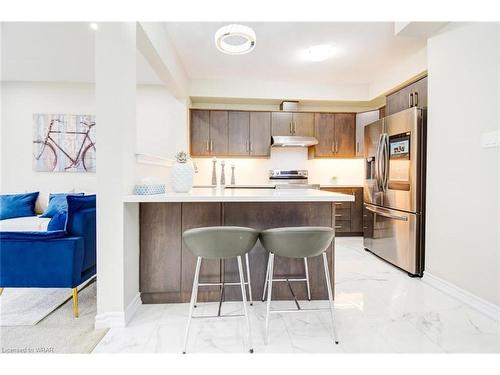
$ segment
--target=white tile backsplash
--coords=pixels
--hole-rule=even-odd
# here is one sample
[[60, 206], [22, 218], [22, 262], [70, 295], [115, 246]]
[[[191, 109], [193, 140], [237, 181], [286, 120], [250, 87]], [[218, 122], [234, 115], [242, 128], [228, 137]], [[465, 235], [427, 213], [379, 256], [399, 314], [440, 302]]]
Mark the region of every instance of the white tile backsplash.
[[[334, 184], [333, 176], [337, 176], [336, 183], [340, 185], [363, 185], [363, 180], [364, 168], [363, 159], [308, 159], [307, 148], [273, 148], [271, 151], [271, 158], [267, 159], [232, 159], [218, 158], [217, 167], [218, 182], [220, 182], [220, 161], [225, 160], [226, 183], [229, 184], [231, 175], [231, 164], [235, 165], [236, 184], [258, 184], [267, 183], [268, 179], [268, 171], [271, 169], [307, 169], [309, 172], [309, 182], [323, 184]], [[212, 163], [212, 158], [197, 158], [195, 161], [198, 167], [198, 172], [194, 178], [194, 185], [205, 185], [211, 183]]]

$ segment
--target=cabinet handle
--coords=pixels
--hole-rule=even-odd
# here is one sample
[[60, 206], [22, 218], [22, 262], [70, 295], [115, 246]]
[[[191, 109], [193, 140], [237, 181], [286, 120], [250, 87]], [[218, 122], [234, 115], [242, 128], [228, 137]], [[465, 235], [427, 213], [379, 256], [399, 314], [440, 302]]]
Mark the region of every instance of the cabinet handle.
[[289, 131], [291, 135], [293, 135], [292, 124], [292, 122], [290, 122], [289, 125]]
[[210, 151], [209, 146], [210, 148], [209, 144], [209, 140], [207, 138], [206, 143], [206, 151], [209, 152]]
[[335, 153], [338, 153], [338, 142], [336, 139], [335, 144]]
[[418, 93], [416, 92], [414, 92], [414, 106], [418, 106]]
[[252, 145], [251, 140], [248, 141], [249, 147], [249, 152], [253, 152], [253, 148]]
[[337, 225], [333, 228], [337, 229], [341, 229], [343, 227], [341, 225]]
[[409, 96], [408, 108], [413, 107], [413, 93], [410, 93]]
[[296, 132], [296, 124], [294, 120], [293, 125], [293, 136]]
[[335, 214], [335, 217], [342, 217], [342, 215], [340, 214]]
[[213, 140], [210, 140], [210, 150], [212, 153], [213, 149]]
[[338, 202], [334, 204], [337, 206], [341, 206], [342, 204], [343, 203], [338, 203]]
[[359, 140], [356, 144], [356, 153], [359, 153]]

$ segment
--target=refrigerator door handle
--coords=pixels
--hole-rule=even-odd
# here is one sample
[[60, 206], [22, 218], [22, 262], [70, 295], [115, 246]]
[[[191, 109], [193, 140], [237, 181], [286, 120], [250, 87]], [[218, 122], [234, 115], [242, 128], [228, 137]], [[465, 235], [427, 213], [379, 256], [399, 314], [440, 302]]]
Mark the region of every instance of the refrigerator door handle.
[[371, 212], [381, 216], [396, 220], [403, 221], [408, 221], [408, 217], [404, 216], [395, 215], [367, 206], [365, 206], [366, 209]]
[[381, 149], [381, 155], [383, 155], [383, 159], [380, 161], [383, 163], [382, 182], [382, 190], [384, 193], [387, 192], [388, 187], [389, 171], [389, 138], [386, 132], [383, 135]]
[[382, 186], [381, 184], [381, 180], [380, 175], [381, 175], [380, 171], [381, 167], [381, 146], [382, 142], [383, 134], [381, 134], [378, 141], [375, 156], [375, 179], [377, 188], [380, 192]]

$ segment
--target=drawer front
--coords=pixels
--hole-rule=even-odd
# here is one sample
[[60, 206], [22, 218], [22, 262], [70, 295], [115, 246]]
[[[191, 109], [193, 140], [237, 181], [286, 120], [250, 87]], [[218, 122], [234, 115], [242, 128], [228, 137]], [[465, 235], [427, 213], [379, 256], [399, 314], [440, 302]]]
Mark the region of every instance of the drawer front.
[[346, 220], [336, 220], [335, 223], [335, 231], [338, 233], [345, 233], [350, 232], [350, 221]]
[[351, 202], [334, 202], [335, 208], [337, 210], [350, 209], [351, 207]]
[[349, 208], [336, 208], [335, 213], [335, 220], [338, 221], [345, 221], [343, 220], [350, 221], [351, 219], [351, 209]]

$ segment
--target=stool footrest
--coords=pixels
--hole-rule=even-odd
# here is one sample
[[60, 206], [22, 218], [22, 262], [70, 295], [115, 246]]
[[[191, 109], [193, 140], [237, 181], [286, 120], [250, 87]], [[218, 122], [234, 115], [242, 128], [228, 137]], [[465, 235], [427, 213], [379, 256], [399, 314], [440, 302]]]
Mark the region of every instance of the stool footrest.
[[245, 317], [245, 315], [243, 314], [227, 314], [225, 315], [208, 315], [192, 316], [193, 319], [197, 319], [214, 318], [220, 318], [239, 317]]
[[[221, 285], [228, 286], [240, 286], [240, 283], [238, 282], [226, 282], [222, 283], [220, 282], [218, 283], [199, 283], [198, 285], [199, 287], [206, 286], [223, 286]], [[248, 285], [248, 282], [244, 282], [244, 285]]]
[[281, 278], [277, 279], [273, 278], [272, 281], [275, 282], [296, 282], [300, 281], [303, 282], [308, 280], [305, 278]]
[[270, 313], [276, 313], [303, 312], [315, 312], [326, 311], [330, 311], [330, 308], [316, 308], [304, 309], [300, 308], [302, 309], [290, 309], [274, 310], [270, 310]]

